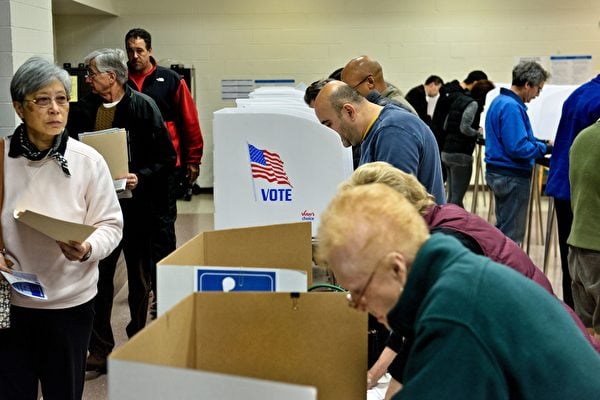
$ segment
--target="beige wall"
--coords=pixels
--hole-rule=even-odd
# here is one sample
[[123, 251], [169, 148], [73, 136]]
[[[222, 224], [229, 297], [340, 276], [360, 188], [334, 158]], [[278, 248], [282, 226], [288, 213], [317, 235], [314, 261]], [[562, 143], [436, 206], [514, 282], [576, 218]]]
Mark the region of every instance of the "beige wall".
[[10, 82], [14, 73], [25, 60], [34, 55], [42, 56], [50, 60], [54, 59], [53, 48], [52, 21], [50, 0], [0, 0], [0, 137], [12, 134], [15, 128], [20, 122], [13, 108], [10, 92]]
[[[127, 0], [116, 4], [119, 17], [55, 15], [56, 62], [78, 64], [89, 51], [101, 47], [123, 47], [123, 36], [131, 27], [142, 27], [152, 32], [154, 53], [158, 60], [169, 59], [196, 68], [196, 98], [202, 125], [208, 144], [205, 168], [210, 169], [211, 152], [212, 111], [234, 104], [220, 99], [220, 83], [222, 79], [243, 78], [289, 78], [308, 83], [327, 75], [356, 55], [369, 54], [383, 65], [386, 79], [405, 91], [420, 83], [430, 74], [435, 73], [445, 79], [464, 78], [469, 70], [483, 68], [494, 81], [505, 82], [510, 80], [510, 73], [515, 57], [584, 54], [592, 54], [595, 74], [600, 69], [600, 2], [596, 0], [383, 0], [366, 1], [349, 0], [169, 0]], [[205, 179], [213, 178], [211, 172]]]

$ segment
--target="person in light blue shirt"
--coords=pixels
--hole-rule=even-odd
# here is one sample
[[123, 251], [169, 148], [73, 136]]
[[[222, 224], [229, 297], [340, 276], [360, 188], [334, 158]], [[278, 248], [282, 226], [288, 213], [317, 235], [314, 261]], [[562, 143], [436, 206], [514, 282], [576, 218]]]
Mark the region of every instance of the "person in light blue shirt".
[[486, 165], [486, 181], [494, 194], [496, 211], [496, 226], [507, 236], [519, 244], [524, 239], [531, 175], [535, 160], [552, 152], [552, 142], [539, 140], [535, 137], [528, 117], [526, 104], [539, 95], [549, 75], [538, 62], [524, 61], [515, 66], [512, 72], [512, 83], [510, 89], [501, 88], [500, 93], [492, 102], [487, 112], [485, 125], [486, 139], [485, 161]]

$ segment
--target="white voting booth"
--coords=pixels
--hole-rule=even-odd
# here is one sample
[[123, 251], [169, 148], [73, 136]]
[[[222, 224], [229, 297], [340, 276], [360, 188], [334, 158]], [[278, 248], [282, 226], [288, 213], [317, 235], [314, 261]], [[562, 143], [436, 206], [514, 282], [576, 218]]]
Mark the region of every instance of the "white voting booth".
[[333, 196], [338, 185], [352, 173], [352, 159], [351, 150], [343, 147], [339, 137], [334, 131], [321, 125], [312, 110], [303, 101], [304, 92], [289, 87], [269, 87], [258, 89], [250, 94], [250, 98], [237, 100], [237, 108], [226, 108], [214, 112], [213, 134], [214, 138], [214, 219], [215, 229], [221, 229], [307, 221], [312, 222], [312, 233], [315, 237], [320, 214]]
[[[538, 97], [526, 104], [528, 109], [527, 111], [535, 136], [540, 139], [545, 139], [554, 140], [559, 121], [561, 116], [563, 103], [567, 98], [579, 85], [556, 85], [546, 84]], [[501, 87], [506, 88], [510, 88], [510, 84], [502, 83], [496, 85], [495, 89], [489, 92], [486, 98], [486, 106], [482, 114], [480, 126], [485, 126], [485, 114], [489, 106], [493, 100], [499, 93]]]

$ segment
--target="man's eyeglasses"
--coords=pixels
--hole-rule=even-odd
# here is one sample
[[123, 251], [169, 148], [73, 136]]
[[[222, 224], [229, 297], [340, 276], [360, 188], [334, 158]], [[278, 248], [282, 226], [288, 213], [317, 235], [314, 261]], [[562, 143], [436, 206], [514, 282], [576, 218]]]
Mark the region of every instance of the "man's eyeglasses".
[[543, 85], [538, 85], [540, 84], [536, 85], [531, 83], [529, 83], [530, 87], [531, 87], [538, 90], [537, 91], [538, 93], [542, 93], [541, 92], [543, 88]]
[[96, 76], [103, 73], [104, 72], [94, 72], [93, 70], [89, 69], [86, 72], [85, 76], [86, 80], [87, 78], [92, 79]]
[[63, 106], [68, 105], [70, 98], [66, 95], [59, 95], [54, 97], [46, 96], [40, 96], [33, 99], [24, 99], [24, 101], [32, 102], [39, 107], [44, 108], [49, 107], [53, 100], [58, 106]]
[[362, 299], [365, 295], [369, 286], [374, 278], [375, 274], [378, 269], [384, 262], [387, 258], [388, 254], [387, 253], [384, 257], [379, 260], [362, 288], [358, 293], [359, 294], [354, 295], [352, 291], [347, 293], [346, 297], [348, 302], [348, 305], [356, 310], [358, 308]]
[[368, 75], [357, 84], [353, 86], [351, 87], [355, 89], [357, 88], [357, 87], [361, 85], [369, 79], [372, 75], [370, 74]]

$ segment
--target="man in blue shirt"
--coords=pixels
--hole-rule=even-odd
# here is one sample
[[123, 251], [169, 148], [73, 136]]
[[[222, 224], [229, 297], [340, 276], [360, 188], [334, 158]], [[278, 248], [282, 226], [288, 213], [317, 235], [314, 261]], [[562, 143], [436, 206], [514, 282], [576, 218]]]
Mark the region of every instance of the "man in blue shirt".
[[519, 244], [524, 238], [531, 177], [531, 173], [536, 159], [552, 152], [552, 144], [535, 138], [527, 113], [527, 108], [525, 104], [537, 97], [549, 75], [538, 62], [524, 61], [515, 66], [512, 72], [512, 83], [510, 89], [501, 88], [500, 93], [492, 102], [488, 110], [485, 123], [486, 143], [485, 159], [486, 165], [486, 180], [494, 195], [496, 207], [496, 226], [507, 236]]
[[570, 232], [573, 219], [571, 204], [569, 173], [569, 151], [574, 140], [580, 131], [596, 122], [600, 117], [600, 75], [576, 89], [566, 100], [563, 105], [561, 117], [556, 134], [554, 147], [549, 170], [546, 188], [546, 194], [553, 197], [556, 212], [558, 231], [558, 236], [563, 274], [563, 300], [573, 308], [573, 300], [571, 290], [571, 278], [569, 274], [567, 257], [568, 253], [567, 238]]
[[320, 92], [315, 101], [315, 112], [320, 122], [339, 133], [344, 146], [361, 145], [361, 157], [358, 165], [374, 161], [385, 161], [405, 172], [414, 175], [436, 199], [436, 203], [445, 204], [445, 196], [438, 148], [433, 134], [426, 124], [415, 115], [392, 104], [380, 105], [369, 102], [354, 89], [343, 82], [334, 81], [326, 84]]

